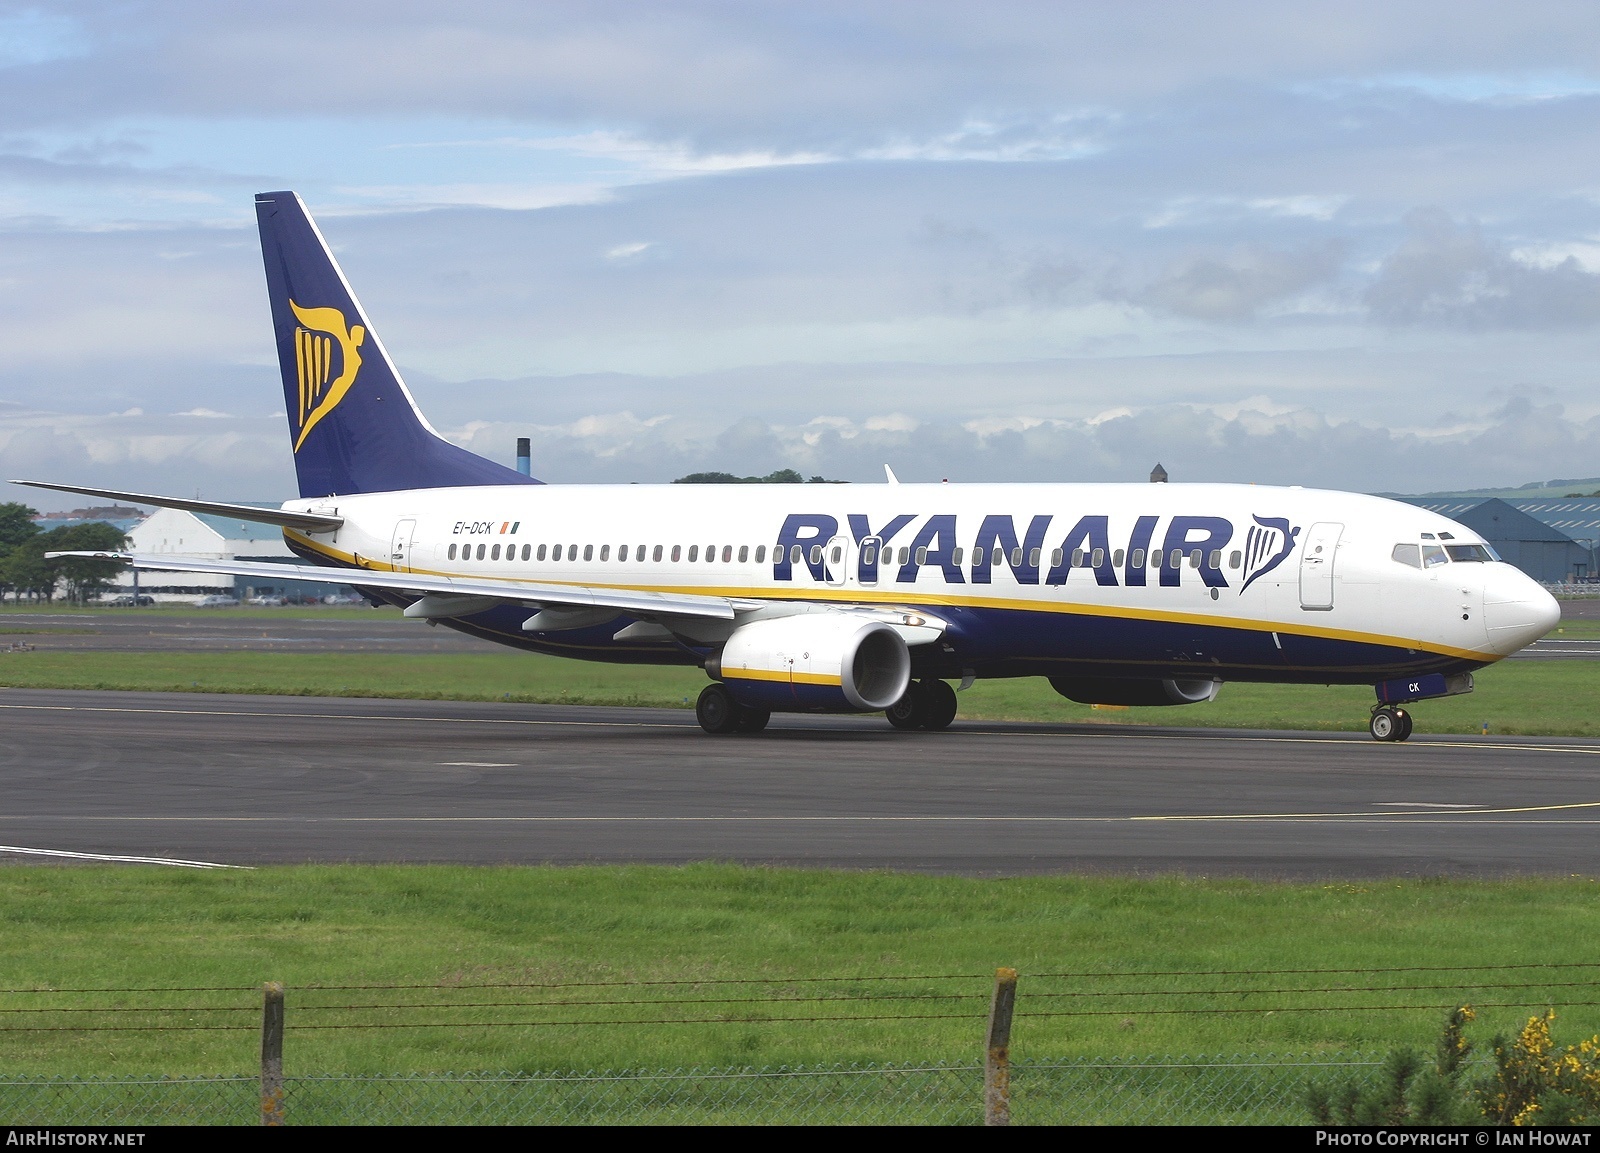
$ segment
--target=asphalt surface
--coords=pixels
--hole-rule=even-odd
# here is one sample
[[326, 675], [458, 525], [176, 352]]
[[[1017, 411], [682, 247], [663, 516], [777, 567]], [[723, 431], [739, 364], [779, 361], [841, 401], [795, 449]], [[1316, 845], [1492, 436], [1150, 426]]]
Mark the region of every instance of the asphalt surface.
[[0, 859], [12, 861], [136, 857], [238, 865], [301, 861], [672, 862], [711, 860], [989, 874], [1066, 871], [1300, 878], [1600, 873], [1600, 740], [1426, 737], [1391, 746], [1361, 736], [961, 723], [944, 734], [897, 734], [880, 718], [776, 718], [765, 735], [709, 738], [686, 712], [473, 703], [0, 690]]

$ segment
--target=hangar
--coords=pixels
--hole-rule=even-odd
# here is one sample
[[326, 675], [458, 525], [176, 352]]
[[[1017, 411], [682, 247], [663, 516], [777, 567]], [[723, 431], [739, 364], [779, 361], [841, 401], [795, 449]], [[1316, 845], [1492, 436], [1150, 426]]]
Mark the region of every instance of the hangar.
[[1596, 546], [1600, 541], [1600, 497], [1527, 499], [1410, 497], [1408, 502], [1445, 515], [1479, 532], [1504, 559], [1544, 584], [1591, 583], [1600, 579]]

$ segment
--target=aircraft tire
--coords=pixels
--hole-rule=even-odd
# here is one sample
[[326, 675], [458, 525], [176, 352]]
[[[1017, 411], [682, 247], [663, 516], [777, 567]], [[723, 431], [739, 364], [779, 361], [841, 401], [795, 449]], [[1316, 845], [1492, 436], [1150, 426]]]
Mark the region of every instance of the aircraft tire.
[[695, 711], [697, 720], [706, 732], [715, 735], [737, 732], [742, 710], [722, 685], [713, 683], [704, 689], [697, 700]]
[[1396, 741], [1402, 739], [1399, 735], [1403, 729], [1403, 723], [1401, 719], [1405, 714], [1399, 710], [1383, 707], [1373, 711], [1369, 723], [1369, 730], [1374, 739], [1385, 742]]
[[1408, 711], [1402, 710], [1396, 710], [1399, 715], [1401, 725], [1399, 733], [1393, 739], [1398, 742], [1406, 741], [1412, 735], [1414, 724], [1412, 715]]
[[942, 731], [950, 725], [957, 715], [958, 705], [956, 693], [946, 681], [930, 678], [920, 683], [918, 690], [921, 697], [925, 729], [932, 731]]
[[771, 714], [769, 710], [740, 705], [736, 731], [740, 733], [757, 733], [763, 731], [769, 723]]
[[919, 685], [914, 682], [909, 685], [903, 696], [884, 711], [890, 724], [897, 729], [904, 731], [912, 731], [925, 727], [926, 709], [925, 696], [919, 689]]

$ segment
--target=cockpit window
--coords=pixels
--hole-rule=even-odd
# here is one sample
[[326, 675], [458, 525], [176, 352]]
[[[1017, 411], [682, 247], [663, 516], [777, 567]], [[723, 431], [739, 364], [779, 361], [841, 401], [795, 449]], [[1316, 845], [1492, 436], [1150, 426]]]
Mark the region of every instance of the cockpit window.
[[1420, 546], [1414, 543], [1401, 543], [1395, 545], [1391, 554], [1394, 561], [1420, 569], [1422, 566]]
[[1446, 546], [1446, 550], [1451, 560], [1459, 562], [1489, 562], [1495, 558], [1486, 546], [1473, 544], [1452, 544]]
[[1448, 563], [1449, 559], [1444, 548], [1436, 544], [1424, 544], [1422, 548], [1424, 568], [1436, 567]]

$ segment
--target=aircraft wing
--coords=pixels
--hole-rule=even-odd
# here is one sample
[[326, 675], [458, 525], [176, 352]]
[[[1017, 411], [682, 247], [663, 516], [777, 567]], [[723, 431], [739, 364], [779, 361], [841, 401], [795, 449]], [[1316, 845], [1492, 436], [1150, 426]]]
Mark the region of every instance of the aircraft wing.
[[657, 593], [597, 586], [563, 585], [505, 579], [471, 579], [412, 573], [291, 564], [257, 563], [116, 552], [71, 551], [45, 553], [46, 558], [66, 557], [120, 561], [139, 569], [172, 572], [195, 572], [282, 580], [291, 579], [450, 597], [484, 598], [508, 603], [614, 609], [649, 616], [664, 614], [732, 620], [737, 608], [752, 607], [761, 602], [737, 602], [726, 597]]
[[172, 497], [26, 480], [15, 480], [10, 483], [32, 487], [201, 513], [214, 514], [245, 521], [310, 531], [323, 531], [340, 527], [344, 518], [332, 515]]

